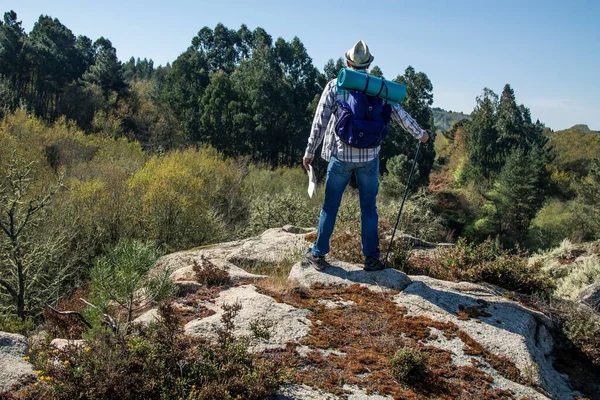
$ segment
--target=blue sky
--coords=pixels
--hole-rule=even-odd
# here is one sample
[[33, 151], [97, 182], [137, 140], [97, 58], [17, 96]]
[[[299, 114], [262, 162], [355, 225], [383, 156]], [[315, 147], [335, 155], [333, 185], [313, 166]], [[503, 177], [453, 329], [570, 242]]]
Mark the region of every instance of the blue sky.
[[213, 28], [218, 22], [237, 30], [243, 22], [251, 29], [262, 27], [275, 38], [282, 37], [288, 41], [298, 35], [319, 70], [331, 58], [338, 58], [359, 39], [366, 41], [375, 57], [375, 62], [389, 79], [401, 74], [408, 65], [426, 73], [434, 86], [434, 105], [448, 110], [471, 112], [484, 86], [500, 93], [505, 83], [512, 84], [518, 102], [530, 108], [534, 119], [538, 118], [555, 131], [581, 123], [600, 131], [600, 0], [546, 1], [528, 0], [480, 1], [338, 1], [234, 0], [226, 1], [140, 0], [116, 1], [3, 0], [1, 11], [15, 10], [28, 33], [41, 13], [57, 18], [77, 35], [83, 34], [94, 40], [101, 36], [111, 39], [122, 61], [131, 57], [152, 58], [156, 65], [171, 62], [188, 47], [192, 39], [204, 25]]

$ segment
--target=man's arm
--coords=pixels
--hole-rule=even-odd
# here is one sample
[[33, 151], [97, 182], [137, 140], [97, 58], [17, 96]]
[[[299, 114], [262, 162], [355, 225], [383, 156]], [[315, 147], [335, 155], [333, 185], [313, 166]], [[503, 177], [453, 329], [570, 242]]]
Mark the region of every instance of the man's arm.
[[429, 140], [429, 136], [427, 132], [421, 128], [419, 126], [417, 122], [399, 105], [392, 107], [392, 119], [397, 123], [405, 130], [413, 135], [417, 139], [424, 143], [425, 143]]
[[308, 170], [318, 146], [322, 143], [327, 126], [331, 117], [333, 106], [335, 102], [336, 92], [336, 80], [334, 79], [327, 84], [322, 94], [317, 107], [313, 121], [310, 135], [303, 160], [304, 167]]

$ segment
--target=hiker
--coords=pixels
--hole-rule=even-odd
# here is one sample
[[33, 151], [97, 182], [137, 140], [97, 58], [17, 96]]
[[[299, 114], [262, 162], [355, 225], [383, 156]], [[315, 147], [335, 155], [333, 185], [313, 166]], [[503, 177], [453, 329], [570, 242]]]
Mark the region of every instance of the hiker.
[[[308, 143], [303, 160], [303, 166], [308, 170], [318, 146], [323, 142], [321, 157], [328, 162], [325, 190], [325, 197], [318, 226], [317, 238], [312, 247], [307, 250], [305, 258], [316, 270], [321, 271], [330, 266], [324, 258], [330, 250], [330, 241], [343, 193], [350, 179], [352, 172], [354, 172], [358, 188], [360, 201], [362, 250], [365, 257], [364, 271], [376, 271], [384, 269], [384, 264], [380, 260], [380, 256], [376, 199], [379, 183], [379, 145], [372, 148], [355, 148], [339, 139], [335, 132], [336, 108], [336, 100], [347, 101], [351, 95], [349, 91], [337, 88], [337, 78], [327, 83], [319, 102], [314, 118]], [[345, 53], [347, 68], [367, 74], [368, 69], [374, 58], [365, 42], [361, 40]], [[423, 143], [427, 142], [429, 138], [428, 133], [419, 127], [417, 123], [401, 106], [391, 107], [391, 118]]]

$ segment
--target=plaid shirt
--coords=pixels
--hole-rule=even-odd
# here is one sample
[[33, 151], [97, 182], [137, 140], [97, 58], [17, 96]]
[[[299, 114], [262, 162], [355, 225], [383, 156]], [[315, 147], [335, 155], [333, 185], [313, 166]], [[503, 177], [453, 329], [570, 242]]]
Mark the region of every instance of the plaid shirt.
[[[347, 101], [349, 96], [349, 92], [345, 90], [337, 90], [337, 79], [333, 79], [326, 86], [320, 99], [312, 125], [311, 133], [308, 142], [304, 157], [313, 158], [318, 147], [324, 139], [321, 155], [328, 162], [332, 155], [344, 162], [368, 162], [378, 156], [381, 147], [362, 149], [353, 147], [341, 141], [334, 131], [335, 121], [336, 117], [333, 113], [333, 108], [337, 100]], [[410, 133], [416, 138], [421, 138], [424, 132], [409, 114], [399, 105], [392, 107], [392, 119]]]

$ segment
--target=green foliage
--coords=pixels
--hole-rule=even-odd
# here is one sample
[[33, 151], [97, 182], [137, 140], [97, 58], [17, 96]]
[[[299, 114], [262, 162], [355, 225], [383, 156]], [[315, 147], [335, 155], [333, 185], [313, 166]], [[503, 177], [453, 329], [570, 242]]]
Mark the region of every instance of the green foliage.
[[307, 227], [315, 226], [318, 220], [319, 210], [322, 205], [323, 188], [319, 187], [320, 193], [316, 198], [310, 199], [305, 192], [307, 180], [305, 170], [298, 168], [280, 168], [273, 170], [262, 169], [252, 166], [244, 182], [244, 190], [249, 206], [248, 222], [250, 231], [257, 234], [267, 228], [278, 227], [288, 224]]
[[421, 380], [428, 374], [428, 360], [426, 354], [417, 347], [409, 346], [400, 348], [391, 359], [390, 362], [390, 367], [392, 375], [398, 382], [405, 383], [413, 383]]
[[4, 315], [0, 314], [0, 331], [4, 332], [15, 333], [27, 336], [34, 330], [35, 326], [35, 322], [32, 317], [28, 317], [24, 320], [20, 318], [10, 314]]
[[[84, 398], [153, 399], [253, 399], [267, 398], [276, 391], [279, 385], [280, 366], [268, 356], [260, 357], [248, 351], [248, 341], [242, 338], [236, 339], [225, 328], [223, 340], [216, 343], [189, 338], [183, 334], [180, 319], [173, 308], [164, 304], [160, 309], [160, 321], [146, 328], [132, 326], [128, 333], [122, 334], [99, 332], [82, 346], [68, 346], [61, 350], [42, 347], [32, 354], [31, 361], [38, 372], [39, 383], [35, 386], [31, 385], [19, 393], [20, 398], [29, 399], [49, 398], [62, 399]], [[231, 320], [238, 311], [233, 310], [228, 314], [229, 318], [224, 324]]]
[[101, 304], [102, 308], [107, 308], [115, 303], [119, 312], [126, 312], [126, 322], [130, 322], [135, 311], [145, 308], [152, 302], [157, 301], [175, 293], [175, 288], [169, 278], [171, 270], [164, 269], [150, 273], [151, 269], [158, 258], [159, 254], [156, 248], [148, 244], [140, 242], [122, 242], [113, 247], [105, 250], [105, 254], [97, 258], [90, 272], [90, 284], [92, 297]]
[[493, 187], [485, 196], [487, 201], [482, 210], [481, 217], [473, 226], [473, 232], [480, 238], [492, 235], [500, 235], [503, 242], [512, 246], [518, 243], [523, 243], [529, 225], [541, 205], [544, 198], [545, 166], [544, 159], [540, 155], [540, 151], [535, 148], [528, 154], [520, 148], [516, 148], [509, 155]]
[[595, 158], [590, 166], [589, 173], [587, 177], [581, 180], [577, 189], [578, 196], [577, 201], [579, 204], [581, 212], [580, 217], [584, 222], [586, 228], [593, 238], [600, 238], [600, 158]]
[[[381, 191], [386, 197], [400, 199], [402, 198], [404, 193], [412, 165], [412, 161], [405, 154], [400, 154], [389, 159], [386, 165], [388, 173], [381, 178]], [[419, 181], [419, 169], [415, 166], [415, 172], [412, 177], [413, 183]], [[416, 185], [412, 185], [413, 192], [416, 188]]]
[[468, 129], [471, 134], [469, 141], [469, 159], [471, 164], [485, 177], [489, 177], [492, 172], [498, 170], [502, 164], [499, 159], [501, 152], [498, 143], [499, 135], [496, 128], [496, 124], [497, 118], [496, 113], [498, 98], [496, 94], [491, 90], [486, 88], [482, 96], [477, 97], [477, 104], [471, 115], [472, 119], [468, 125]]
[[581, 318], [571, 314], [564, 320], [563, 331], [567, 337], [578, 350], [586, 356], [595, 366], [600, 366], [600, 318], [594, 315]]
[[265, 194], [253, 199], [250, 205], [250, 214], [249, 225], [253, 232], [261, 232], [268, 228], [279, 227], [289, 224], [305, 227], [316, 226], [318, 215], [317, 208], [309, 203], [307, 199], [299, 197], [295, 194], [291, 192], [286, 192], [273, 195]]
[[527, 236], [527, 242], [529, 247], [535, 249], [547, 249], [558, 246], [566, 237], [575, 240], [581, 237], [582, 233], [582, 223], [578, 216], [577, 204], [574, 201], [564, 202], [554, 198], [547, 201], [539, 211], [531, 222]]
[[[430, 144], [435, 141], [435, 130], [433, 124], [433, 115], [430, 107], [433, 102], [433, 87], [425, 72], [417, 72], [410, 66], [405, 70], [403, 75], [399, 75], [394, 81], [405, 84], [407, 88], [407, 94], [401, 105], [430, 136]], [[417, 143], [413, 137], [395, 124], [390, 124], [388, 128], [388, 134], [382, 146], [380, 154], [381, 161], [380, 170], [391, 170], [387, 167], [387, 163], [392, 157], [403, 155], [409, 160], [413, 160], [416, 149]], [[429, 183], [429, 175], [435, 159], [435, 148], [431, 145], [424, 145], [421, 149], [417, 163], [418, 174], [412, 184], [418, 187]]]
[[434, 125], [438, 130], [445, 131], [450, 130], [456, 122], [463, 120], [468, 120], [471, 118], [469, 114], [465, 114], [461, 112], [452, 111], [452, 110], [447, 111], [442, 109], [438, 107], [433, 107], [432, 109], [434, 121]]
[[600, 135], [579, 126], [575, 126], [569, 129], [561, 131], [557, 131], [549, 134], [550, 139], [549, 146], [553, 157], [552, 166], [558, 171], [566, 173], [572, 178], [581, 178], [586, 176], [593, 161], [600, 153]]
[[154, 157], [147, 162], [145, 166], [134, 175], [129, 182], [134, 198], [138, 205], [140, 223], [146, 228], [145, 237], [170, 250], [185, 249], [209, 243], [214, 243], [226, 238], [229, 230], [226, 223], [236, 223], [244, 212], [243, 199], [241, 195], [241, 182], [244, 172], [231, 160], [223, 160], [213, 149], [189, 150], [172, 152], [163, 157]]
[[555, 289], [555, 282], [542, 267], [542, 262], [536, 262], [529, 264], [526, 255], [522, 253], [513, 254], [489, 240], [477, 245], [460, 238], [455, 247], [441, 251], [439, 255], [429, 264], [423, 267], [427, 275], [440, 279], [455, 281], [486, 282], [500, 286], [506, 289], [528, 294], [536, 293], [549, 294]]
[[83, 76], [84, 81], [100, 86], [105, 94], [113, 92], [120, 92], [126, 88], [126, 84], [123, 78], [121, 64], [116, 55], [116, 50], [108, 39], [101, 37], [93, 43], [95, 55], [95, 61], [86, 72]]
[[[442, 240], [445, 238], [447, 232], [443, 225], [444, 221], [442, 217], [434, 211], [435, 199], [432, 193], [428, 193], [425, 189], [420, 189], [405, 202], [398, 228], [399, 232], [407, 233], [420, 239], [434, 242]], [[378, 210], [382, 221], [385, 221], [390, 228], [390, 234], [396, 219], [401, 203], [401, 199], [395, 199], [391, 201], [382, 200]]]

